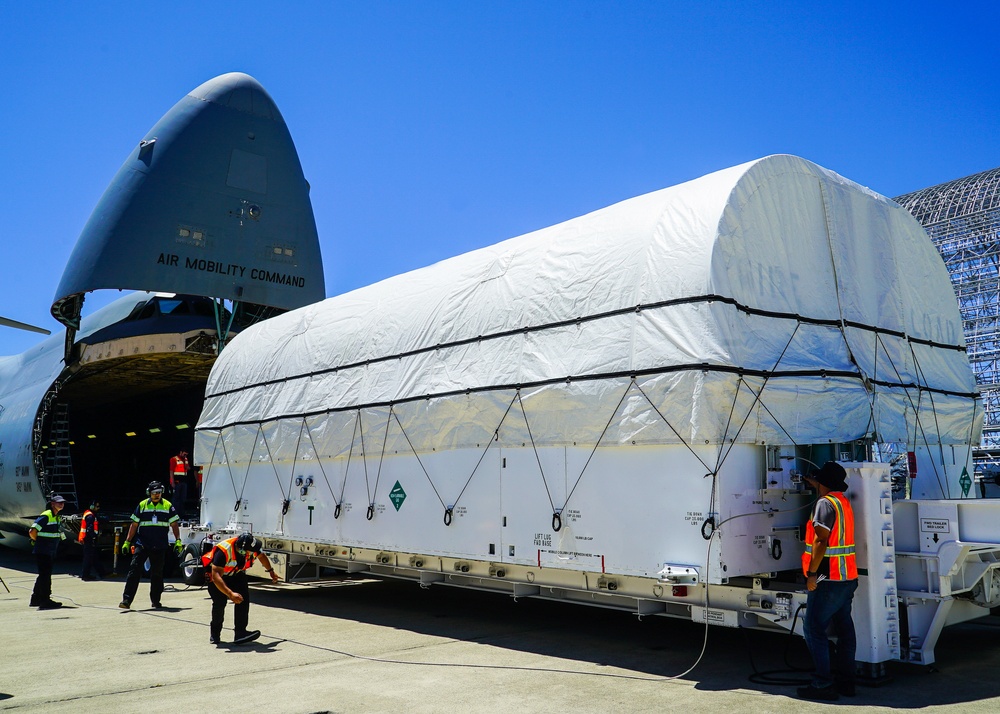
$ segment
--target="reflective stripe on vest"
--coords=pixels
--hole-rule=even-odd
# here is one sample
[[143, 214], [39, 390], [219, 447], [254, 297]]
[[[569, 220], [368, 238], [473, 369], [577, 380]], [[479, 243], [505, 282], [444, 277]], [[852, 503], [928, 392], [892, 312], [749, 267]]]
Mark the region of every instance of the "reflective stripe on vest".
[[251, 567], [254, 561], [255, 555], [249, 551], [245, 555], [245, 560], [242, 566], [238, 564], [235, 546], [236, 538], [230, 538], [215, 545], [211, 551], [202, 557], [203, 566], [207, 568], [211, 568], [216, 549], [220, 550], [226, 555], [226, 562], [223, 568], [223, 576], [229, 576], [239, 572], [245, 571]]
[[[83, 543], [85, 539], [87, 530], [86, 523], [87, 516], [93, 516], [93, 512], [88, 509], [84, 512], [80, 530], [78, 537], [78, 542]], [[97, 536], [99, 528], [96, 516], [93, 521], [93, 531], [95, 536]]]
[[[832, 504], [836, 512], [835, 526], [831, 531], [824, 557], [829, 559], [829, 580], [836, 581], [853, 580], [858, 578], [857, 573], [853, 510], [849, 502], [842, 492], [832, 492], [824, 497]], [[803, 572], [808, 576], [813, 547], [816, 537], [811, 515], [806, 530], [806, 547], [802, 557]]]
[[138, 518], [134, 513], [131, 518], [134, 522], [138, 523], [140, 528], [145, 527], [167, 527], [171, 522], [179, 520], [179, 516], [175, 515], [168, 519], [171, 503], [165, 499], [161, 499], [160, 503], [154, 503], [149, 499], [141, 501], [138, 508], [140, 515]]
[[61, 535], [59, 527], [60, 521], [58, 517], [54, 516], [49, 509], [39, 515], [47, 518], [47, 523], [40, 529], [36, 521], [28, 530], [36, 530], [36, 537], [60, 539]]

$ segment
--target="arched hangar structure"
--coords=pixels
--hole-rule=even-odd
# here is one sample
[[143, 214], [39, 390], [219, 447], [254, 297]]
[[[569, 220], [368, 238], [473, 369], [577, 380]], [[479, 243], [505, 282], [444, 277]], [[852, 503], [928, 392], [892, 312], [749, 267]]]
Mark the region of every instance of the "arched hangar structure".
[[894, 200], [908, 210], [924, 226], [947, 266], [959, 304], [969, 356], [983, 398], [984, 416], [983, 437], [976, 454], [977, 469], [990, 480], [996, 480], [1000, 473], [1000, 169], [994, 169], [899, 196]]

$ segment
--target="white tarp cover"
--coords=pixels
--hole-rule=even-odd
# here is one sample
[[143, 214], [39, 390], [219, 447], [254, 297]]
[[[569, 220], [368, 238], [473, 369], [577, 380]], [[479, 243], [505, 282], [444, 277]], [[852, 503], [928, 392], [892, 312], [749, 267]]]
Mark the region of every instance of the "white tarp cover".
[[805, 160], [778, 154], [642, 196], [270, 319], [240, 334], [221, 354], [210, 375], [196, 449], [198, 462], [212, 461], [221, 429], [236, 461], [252, 458], [260, 424], [267, 448], [343, 456], [364, 438], [366, 449], [444, 450], [488, 444], [498, 427], [500, 443], [569, 444], [811, 444], [849, 441], [871, 434], [884, 442], [978, 444], [976, 385], [966, 356], [959, 312], [944, 263], [918, 222], [892, 201]]

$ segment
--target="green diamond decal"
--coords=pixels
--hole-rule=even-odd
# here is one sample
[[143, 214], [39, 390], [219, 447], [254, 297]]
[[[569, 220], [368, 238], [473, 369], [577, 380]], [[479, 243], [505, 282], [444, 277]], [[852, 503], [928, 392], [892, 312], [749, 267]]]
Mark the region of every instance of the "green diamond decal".
[[398, 480], [388, 495], [393, 504], [397, 512], [398, 512], [402, 504], [406, 497], [406, 494]]
[[972, 480], [968, 473], [967, 468], [963, 468], [963, 470], [959, 482], [962, 488], [963, 496], [967, 496], [969, 492], [970, 488], [972, 484]]

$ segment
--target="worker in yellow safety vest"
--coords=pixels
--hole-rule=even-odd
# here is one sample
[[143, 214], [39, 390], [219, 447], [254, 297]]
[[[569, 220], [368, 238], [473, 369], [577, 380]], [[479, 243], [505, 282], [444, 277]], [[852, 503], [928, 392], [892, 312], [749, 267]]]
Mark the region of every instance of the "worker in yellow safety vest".
[[[809, 700], [832, 701], [842, 696], [855, 696], [855, 680], [856, 635], [851, 613], [853, 599], [858, 583], [853, 508], [844, 493], [847, 489], [845, 469], [838, 463], [830, 461], [806, 477], [806, 481], [816, 490], [819, 496], [806, 527], [806, 547], [801, 561], [808, 591], [803, 633], [816, 669], [810, 685], [798, 689], [799, 696]], [[836, 657], [832, 667], [827, 630], [831, 623], [837, 638]]]
[[154, 609], [162, 609], [161, 596], [164, 589], [163, 570], [168, 544], [168, 531], [173, 530], [174, 546], [179, 556], [183, 549], [178, 523], [180, 519], [174, 506], [163, 497], [164, 485], [157, 481], [152, 481], [146, 489], [148, 498], [139, 503], [132, 515], [128, 533], [122, 545], [122, 554], [132, 556], [120, 607], [129, 610], [136, 594], [147, 559], [149, 563], [148, 573], [150, 582], [150, 601]]
[[49, 509], [42, 512], [29, 528], [29, 536], [32, 542], [38, 573], [30, 600], [30, 606], [42, 609], [54, 609], [62, 607], [62, 603], [51, 599], [51, 579], [53, 564], [60, 541], [66, 538], [61, 529], [61, 522], [59, 515], [65, 503], [65, 499], [57, 494], [52, 494], [49, 499]]

